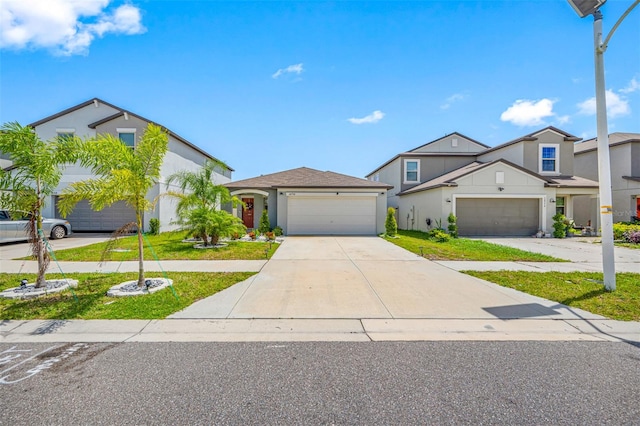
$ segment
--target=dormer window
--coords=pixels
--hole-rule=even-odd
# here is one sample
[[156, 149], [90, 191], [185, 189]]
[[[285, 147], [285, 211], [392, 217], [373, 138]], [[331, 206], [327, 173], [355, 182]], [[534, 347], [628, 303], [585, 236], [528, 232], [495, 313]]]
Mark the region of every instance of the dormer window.
[[539, 172], [542, 174], [559, 174], [559, 144], [540, 144], [539, 148], [540, 152], [539, 159]]
[[405, 169], [404, 178], [404, 183], [418, 183], [419, 181], [420, 170], [419, 169], [419, 160], [404, 160], [404, 171]]

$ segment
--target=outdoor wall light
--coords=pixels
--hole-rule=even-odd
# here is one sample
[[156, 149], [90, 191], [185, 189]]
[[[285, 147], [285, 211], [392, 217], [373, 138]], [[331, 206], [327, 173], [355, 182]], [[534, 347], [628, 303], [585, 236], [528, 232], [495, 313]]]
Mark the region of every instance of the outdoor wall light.
[[557, 201], [553, 198], [551, 198], [548, 200], [552, 203], [555, 203]]
[[451, 199], [450, 198], [446, 198], [446, 200], [444, 200], [448, 203], [451, 203]]
[[498, 189], [500, 192], [504, 191], [505, 188], [503, 187], [498, 187]]

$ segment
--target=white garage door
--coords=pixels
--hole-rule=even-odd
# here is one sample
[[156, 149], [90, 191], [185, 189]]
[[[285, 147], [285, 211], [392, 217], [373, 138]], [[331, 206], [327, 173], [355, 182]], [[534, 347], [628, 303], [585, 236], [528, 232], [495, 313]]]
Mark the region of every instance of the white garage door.
[[287, 233], [291, 235], [376, 235], [376, 196], [339, 196], [288, 196], [287, 225]]
[[116, 230], [128, 223], [136, 221], [135, 211], [122, 202], [115, 203], [111, 206], [99, 211], [92, 210], [87, 200], [83, 200], [78, 203], [70, 214], [66, 218], [70, 223], [73, 231], [106, 232], [111, 232]]

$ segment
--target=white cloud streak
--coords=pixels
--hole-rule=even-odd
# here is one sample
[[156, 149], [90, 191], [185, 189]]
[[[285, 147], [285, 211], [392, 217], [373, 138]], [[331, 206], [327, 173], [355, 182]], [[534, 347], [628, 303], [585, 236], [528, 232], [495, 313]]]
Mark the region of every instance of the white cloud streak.
[[377, 111], [374, 111], [370, 114], [364, 117], [360, 118], [350, 118], [347, 120], [353, 124], [354, 124], [358, 125], [368, 123], [376, 123], [383, 119], [385, 115], [386, 114], [379, 110], [375, 110]]
[[[606, 95], [607, 113], [610, 118], [626, 115], [630, 113], [629, 101], [611, 90], [607, 90]], [[579, 114], [586, 115], [596, 115], [596, 100], [594, 96], [578, 104]]]
[[538, 101], [524, 100], [517, 100], [501, 114], [500, 118], [502, 121], [509, 122], [518, 126], [537, 126], [545, 123], [544, 118], [555, 116], [553, 109], [554, 100], [544, 98]]
[[298, 63], [300, 64], [289, 65], [288, 67], [279, 69], [272, 75], [272, 78], [276, 79], [285, 74], [293, 73], [294, 74], [299, 75], [304, 71], [303, 67], [303, 63]]
[[460, 93], [456, 93], [451, 96], [448, 97], [445, 101], [440, 107], [441, 109], [445, 110], [450, 108], [453, 103], [464, 100], [466, 97], [465, 95]]
[[634, 77], [625, 88], [621, 89], [620, 92], [624, 94], [629, 94], [637, 91], [640, 90], [640, 82]]
[[93, 40], [111, 34], [120, 34], [131, 35], [144, 33], [146, 29], [142, 24], [140, 9], [130, 4], [125, 4], [113, 9], [107, 9], [112, 0], [3, 0], [0, 4], [0, 48], [19, 50], [26, 49], [49, 49], [58, 55], [69, 56], [78, 54], [86, 55]]

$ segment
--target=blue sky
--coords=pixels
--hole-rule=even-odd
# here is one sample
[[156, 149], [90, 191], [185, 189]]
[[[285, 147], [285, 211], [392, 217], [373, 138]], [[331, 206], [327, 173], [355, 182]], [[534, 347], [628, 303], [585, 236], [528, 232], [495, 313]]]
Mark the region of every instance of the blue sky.
[[[235, 1], [3, 0], [0, 4], [0, 122], [17, 121], [24, 125], [96, 97], [162, 124], [235, 168], [234, 180], [304, 166], [362, 177], [393, 156], [454, 131], [493, 146], [550, 125], [587, 139], [596, 136], [596, 122], [593, 108], [594, 84], [592, 17], [580, 19], [565, 0], [529, 1], [337, 1], [255, 2]], [[610, 132], [640, 132], [640, 5], [626, 18], [613, 37], [605, 56]], [[633, 0], [610, 0], [601, 8], [607, 33]]]

